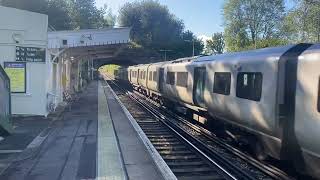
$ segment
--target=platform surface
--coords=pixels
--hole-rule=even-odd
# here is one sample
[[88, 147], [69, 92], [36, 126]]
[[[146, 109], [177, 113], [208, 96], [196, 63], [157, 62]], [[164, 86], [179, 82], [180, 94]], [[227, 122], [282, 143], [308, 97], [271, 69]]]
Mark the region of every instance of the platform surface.
[[[113, 95], [101, 82], [93, 81], [81, 95], [79, 101], [74, 104], [71, 109], [63, 113], [61, 120], [54, 121], [46, 131], [36, 137], [43, 143], [33, 143], [27, 145], [31, 140], [24, 142], [20, 149], [24, 148], [23, 152], [18, 152], [16, 156], [12, 156], [13, 162], [0, 174], [0, 179], [17, 180], [29, 179], [36, 180], [51, 180], [63, 179], [67, 180], [78, 179], [84, 180], [93, 179], [136, 179], [143, 180], [162, 179], [162, 176], [147, 151], [128, 119]], [[9, 142], [0, 143], [0, 150], [8, 146]], [[40, 130], [25, 133], [30, 134], [34, 137]]]

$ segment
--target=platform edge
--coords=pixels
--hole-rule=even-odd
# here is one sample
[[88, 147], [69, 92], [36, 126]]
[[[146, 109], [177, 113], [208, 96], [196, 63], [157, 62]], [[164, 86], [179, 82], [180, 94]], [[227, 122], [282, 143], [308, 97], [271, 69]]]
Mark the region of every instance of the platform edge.
[[153, 161], [161, 174], [165, 180], [177, 180], [176, 176], [174, 174], [169, 167], [155, 148], [150, 141], [143, 131], [137, 123], [133, 117], [121, 101], [107, 82], [106, 81], [107, 86], [110, 90], [117, 101], [120, 105], [122, 109], [128, 118], [131, 124], [135, 130], [138, 134], [141, 141], [142, 141], [153, 160]]

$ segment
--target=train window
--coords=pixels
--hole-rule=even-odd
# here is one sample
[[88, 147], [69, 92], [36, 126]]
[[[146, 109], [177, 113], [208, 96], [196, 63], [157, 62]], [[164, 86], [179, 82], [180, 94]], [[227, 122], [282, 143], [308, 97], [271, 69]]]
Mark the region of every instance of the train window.
[[263, 76], [262, 78], [262, 73], [257, 72], [251, 73], [253, 72], [239, 72], [237, 76], [237, 82], [236, 95], [237, 97], [247, 99], [256, 101], [260, 101], [261, 97], [262, 89], [262, 82]]
[[146, 71], [144, 71], [143, 74], [143, 79], [146, 79]]
[[156, 81], [157, 73], [155, 70], [153, 73], [153, 81]]
[[177, 72], [177, 83], [176, 81], [177, 86], [183, 87], [187, 87], [188, 79], [188, 73], [186, 72]]
[[175, 83], [175, 72], [167, 72], [167, 77], [166, 82], [167, 84], [174, 85]]
[[230, 93], [231, 75], [231, 73], [227, 72], [215, 72], [214, 77], [214, 79], [213, 92], [218, 94], [229, 95]]
[[152, 81], [152, 71], [150, 71], [149, 74], [149, 81]]

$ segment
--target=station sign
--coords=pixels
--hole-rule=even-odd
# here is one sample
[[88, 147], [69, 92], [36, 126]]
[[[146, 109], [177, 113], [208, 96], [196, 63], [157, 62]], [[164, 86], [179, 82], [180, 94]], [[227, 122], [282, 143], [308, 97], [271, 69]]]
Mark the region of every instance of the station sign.
[[16, 61], [25, 62], [45, 62], [45, 48], [27, 47], [16, 46]]

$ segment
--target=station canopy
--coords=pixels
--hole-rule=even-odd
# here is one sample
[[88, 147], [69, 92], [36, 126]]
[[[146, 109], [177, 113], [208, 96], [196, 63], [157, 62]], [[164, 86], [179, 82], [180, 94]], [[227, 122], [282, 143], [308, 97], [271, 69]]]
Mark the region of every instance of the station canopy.
[[52, 31], [48, 32], [48, 49], [52, 57], [52, 60], [56, 60], [62, 56], [65, 58], [75, 59], [76, 60], [80, 58], [101, 59], [116, 57], [124, 48], [128, 44], [129, 40], [130, 28], [125, 27], [121, 28], [94, 29], [92, 29], [69, 31]]

